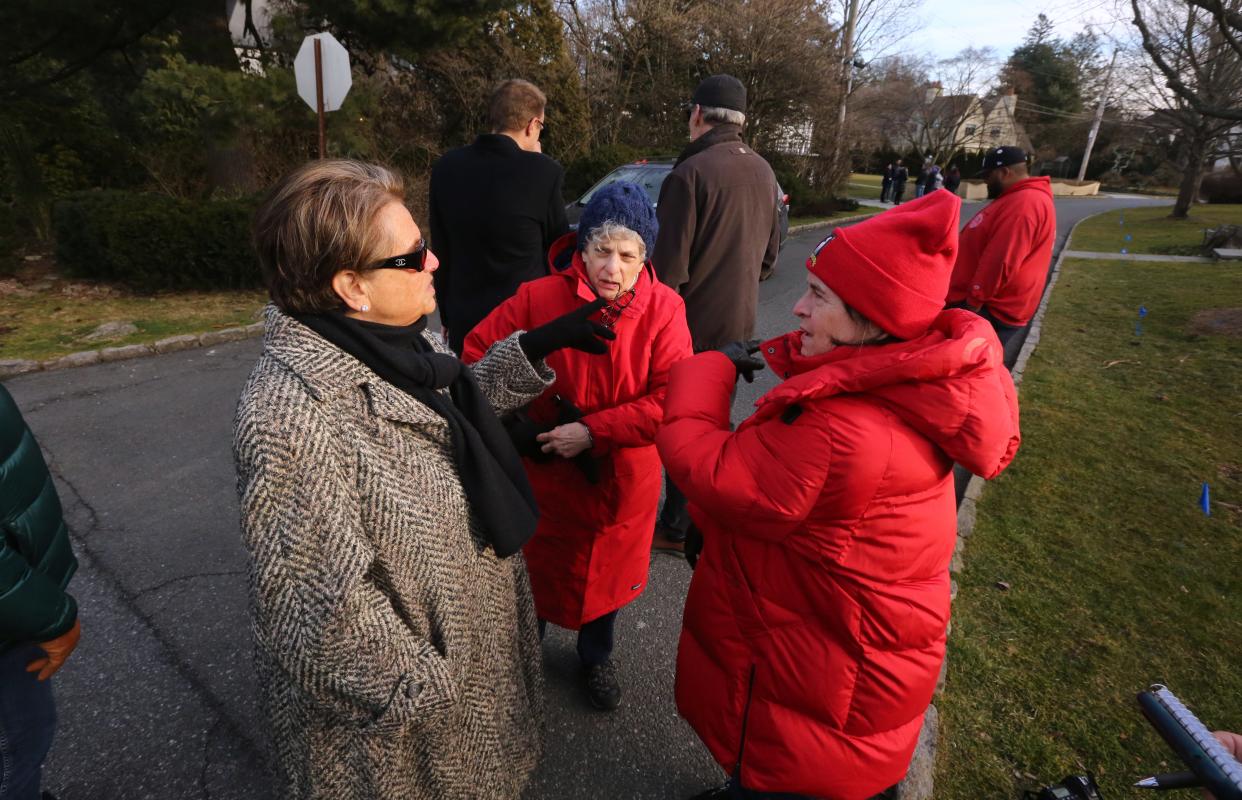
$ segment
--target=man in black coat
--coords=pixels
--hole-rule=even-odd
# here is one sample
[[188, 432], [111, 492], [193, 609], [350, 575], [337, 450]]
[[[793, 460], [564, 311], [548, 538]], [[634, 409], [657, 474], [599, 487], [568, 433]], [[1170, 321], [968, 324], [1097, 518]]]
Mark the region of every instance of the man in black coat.
[[880, 202], [888, 202], [892, 190], [894, 171], [894, 165], [890, 162], [884, 169], [883, 173]]
[[545, 126], [546, 97], [536, 86], [524, 80], [507, 80], [493, 92], [488, 109], [492, 133], [480, 135], [473, 144], [447, 152], [433, 167], [430, 182], [430, 216], [431, 246], [441, 262], [434, 276], [442, 323], [453, 351], [460, 353], [467, 333], [498, 305], [513, 295], [521, 283], [547, 274], [546, 255], [552, 242], [569, 230], [562, 195], [564, 172], [558, 163], [541, 152], [540, 135]]
[[903, 198], [906, 183], [909, 176], [908, 168], [903, 163], [900, 159], [896, 162], [896, 166], [893, 177], [893, 205], [899, 205]]

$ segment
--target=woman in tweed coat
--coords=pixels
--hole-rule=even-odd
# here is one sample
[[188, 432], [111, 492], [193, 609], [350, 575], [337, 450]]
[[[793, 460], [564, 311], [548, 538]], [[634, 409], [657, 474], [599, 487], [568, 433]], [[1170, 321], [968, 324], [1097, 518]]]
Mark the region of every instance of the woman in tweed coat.
[[403, 203], [401, 181], [385, 169], [349, 161], [319, 161], [299, 169], [275, 187], [256, 217], [255, 242], [271, 295], [263, 351], [239, 401], [234, 443], [245, 545], [249, 553], [252, 614], [258, 676], [282, 798], [381, 799], [517, 798], [541, 753], [542, 677], [535, 613], [520, 547], [534, 529], [535, 511], [521, 463], [494, 415], [534, 399], [555, 379], [542, 357], [561, 345], [602, 351], [587, 305], [543, 328], [499, 341], [473, 368], [467, 368], [423, 329], [435, 305], [431, 277], [438, 265]]

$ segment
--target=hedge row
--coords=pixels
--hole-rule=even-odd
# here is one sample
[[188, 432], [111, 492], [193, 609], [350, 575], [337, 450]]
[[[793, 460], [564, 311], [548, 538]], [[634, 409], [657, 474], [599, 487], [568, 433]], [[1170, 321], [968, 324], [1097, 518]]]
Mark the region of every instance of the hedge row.
[[211, 290], [251, 288], [261, 286], [261, 276], [250, 242], [250, 223], [257, 200], [250, 198], [234, 200], [187, 201], [151, 194], [111, 190], [74, 193], [56, 203], [52, 212], [58, 262], [65, 271], [80, 277], [121, 283], [138, 290], [188, 289]]

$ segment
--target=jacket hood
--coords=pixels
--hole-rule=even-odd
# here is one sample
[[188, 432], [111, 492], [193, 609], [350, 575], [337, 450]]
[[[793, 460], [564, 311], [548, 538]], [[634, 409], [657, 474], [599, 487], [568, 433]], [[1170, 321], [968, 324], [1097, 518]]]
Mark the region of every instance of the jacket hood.
[[767, 419], [795, 404], [842, 394], [865, 394], [874, 397], [901, 420], [939, 446], [954, 461], [987, 479], [995, 478], [1012, 460], [1020, 444], [1019, 415], [1015, 389], [1009, 373], [1004, 369], [1002, 347], [989, 323], [972, 312], [957, 309], [942, 311], [925, 334], [913, 340], [866, 348], [838, 347], [823, 356], [805, 358], [800, 355], [801, 333], [796, 331], [763, 343], [763, 353], [774, 372], [788, 379], [757, 401], [756, 419]]
[[1041, 192], [1052, 198], [1051, 181], [1050, 176], [1034, 176], [1022, 180], [1014, 184], [1004, 191], [1001, 196], [1002, 198], [1007, 197], [1020, 192], [1031, 191]]

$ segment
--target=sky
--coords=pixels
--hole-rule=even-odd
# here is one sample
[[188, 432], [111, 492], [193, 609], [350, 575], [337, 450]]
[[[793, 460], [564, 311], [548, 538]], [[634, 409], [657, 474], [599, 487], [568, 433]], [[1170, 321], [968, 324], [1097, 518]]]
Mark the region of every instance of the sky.
[[938, 60], [950, 58], [965, 47], [992, 47], [1002, 61], [1019, 45], [1040, 12], [1047, 14], [1054, 23], [1056, 35], [1068, 39], [1090, 24], [1101, 30], [1111, 29], [1122, 35], [1129, 18], [1121, 16], [1121, 11], [1128, 11], [1128, 2], [1120, 11], [1115, 0], [924, 0], [920, 13], [925, 25], [922, 30], [906, 40], [925, 48], [925, 53]]

